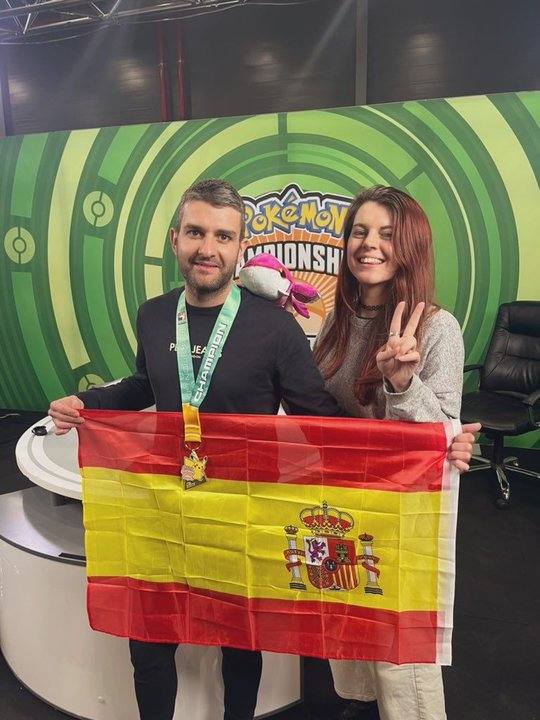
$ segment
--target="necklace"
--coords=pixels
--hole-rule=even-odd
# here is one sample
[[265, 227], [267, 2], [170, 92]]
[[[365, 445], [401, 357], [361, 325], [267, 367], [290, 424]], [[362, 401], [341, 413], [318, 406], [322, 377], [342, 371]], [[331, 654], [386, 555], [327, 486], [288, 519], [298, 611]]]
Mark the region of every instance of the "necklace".
[[364, 309], [366, 310], [373, 311], [377, 311], [383, 309], [385, 305], [384, 304], [372, 305], [368, 305], [364, 304], [361, 302], [359, 302], [359, 306]]

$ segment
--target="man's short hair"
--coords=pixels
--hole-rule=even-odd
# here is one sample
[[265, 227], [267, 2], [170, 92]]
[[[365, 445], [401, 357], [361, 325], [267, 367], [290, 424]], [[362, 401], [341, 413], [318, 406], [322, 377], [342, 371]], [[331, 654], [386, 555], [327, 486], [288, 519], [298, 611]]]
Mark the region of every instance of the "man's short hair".
[[245, 232], [245, 206], [242, 198], [236, 189], [229, 183], [223, 180], [217, 179], [208, 179], [194, 183], [191, 187], [186, 190], [181, 199], [177, 213], [176, 231], [180, 230], [183, 211], [185, 206], [188, 202], [197, 201], [205, 202], [215, 207], [231, 207], [235, 209], [240, 213], [241, 219], [240, 235], [239, 240], [243, 239]]

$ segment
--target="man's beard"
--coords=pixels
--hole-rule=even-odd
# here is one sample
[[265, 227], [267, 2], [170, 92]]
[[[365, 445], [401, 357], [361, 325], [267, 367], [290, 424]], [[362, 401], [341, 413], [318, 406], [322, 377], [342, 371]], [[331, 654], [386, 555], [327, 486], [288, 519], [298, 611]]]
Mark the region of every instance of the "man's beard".
[[197, 258], [189, 260], [185, 266], [179, 269], [184, 278], [187, 287], [199, 298], [206, 298], [217, 293], [230, 283], [234, 276], [235, 267], [231, 268], [222, 267], [218, 268], [219, 272], [217, 276], [211, 280], [201, 281], [195, 277], [196, 271], [193, 265], [196, 262]]

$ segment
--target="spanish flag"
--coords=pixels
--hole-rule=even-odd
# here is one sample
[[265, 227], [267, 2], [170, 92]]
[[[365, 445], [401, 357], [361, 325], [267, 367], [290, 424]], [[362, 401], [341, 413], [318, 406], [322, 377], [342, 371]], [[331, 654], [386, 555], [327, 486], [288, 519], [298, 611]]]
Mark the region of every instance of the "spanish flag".
[[341, 659], [364, 659], [404, 663], [450, 663], [454, 584], [458, 475], [446, 460], [447, 446], [456, 429], [452, 423], [425, 424], [334, 418], [201, 414], [202, 445], [193, 451], [185, 448], [181, 413], [85, 411], [79, 431], [79, 461], [82, 473], [90, 624], [95, 630], [146, 641], [209, 644]]

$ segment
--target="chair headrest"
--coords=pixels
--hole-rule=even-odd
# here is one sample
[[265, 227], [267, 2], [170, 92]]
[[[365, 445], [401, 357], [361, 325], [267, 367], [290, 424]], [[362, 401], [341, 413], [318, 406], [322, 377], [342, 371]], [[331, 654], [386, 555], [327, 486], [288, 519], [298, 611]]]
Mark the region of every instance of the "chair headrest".
[[480, 386], [484, 390], [495, 392], [510, 392], [525, 396], [540, 388], [540, 301], [514, 301], [500, 306], [489, 348], [485, 359]]
[[514, 302], [505, 303], [500, 306], [495, 328], [501, 327], [511, 333], [536, 337], [540, 337], [540, 301], [516, 301]]

